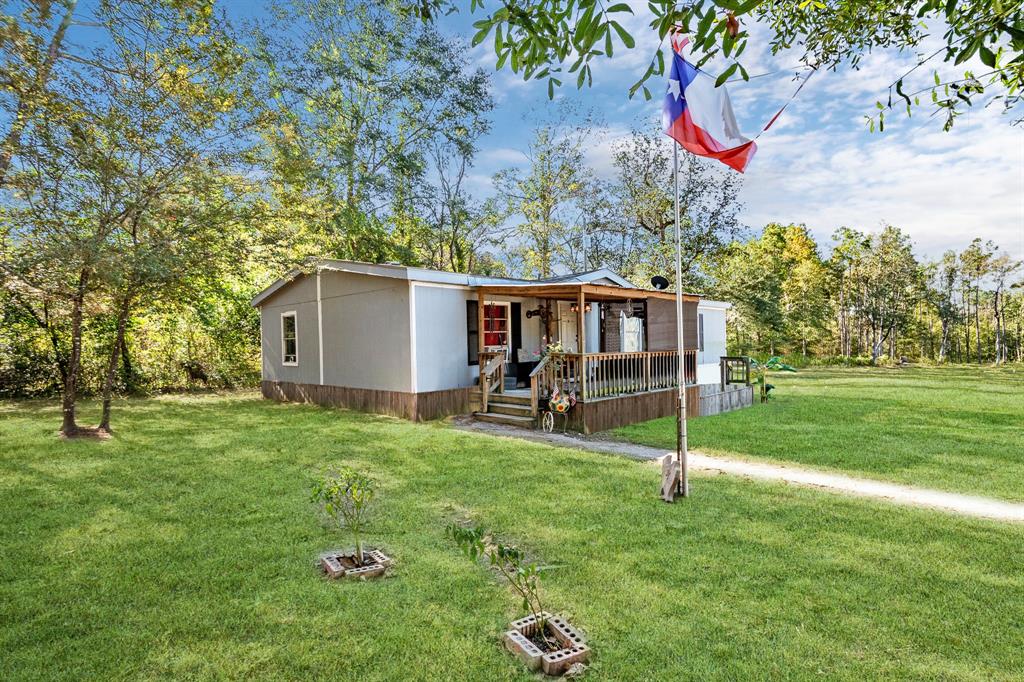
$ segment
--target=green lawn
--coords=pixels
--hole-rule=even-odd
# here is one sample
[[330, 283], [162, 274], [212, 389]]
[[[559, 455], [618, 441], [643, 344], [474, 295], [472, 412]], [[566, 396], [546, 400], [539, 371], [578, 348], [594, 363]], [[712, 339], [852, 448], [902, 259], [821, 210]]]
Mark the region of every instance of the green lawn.
[[[769, 404], [689, 422], [689, 446], [706, 452], [785, 461], [915, 485], [977, 494], [1024, 502], [1024, 369], [1019, 366], [999, 369], [953, 368], [808, 369], [795, 373], [772, 373], [769, 381], [777, 387]], [[616, 434], [628, 440], [670, 449], [675, 448], [675, 418], [670, 417], [618, 429]]]
[[[545, 578], [550, 604], [586, 631], [596, 655], [586, 680], [769, 679], [1020, 679], [1024, 674], [1024, 528], [725, 477], [696, 477], [691, 499], [670, 506], [657, 500], [659, 472], [650, 464], [348, 412], [265, 402], [248, 395], [131, 400], [116, 406], [117, 437], [109, 442], [58, 442], [59, 408], [51, 403], [0, 404], [0, 679], [529, 680], [516, 661], [499, 649], [500, 632], [519, 611], [510, 591], [486, 570], [469, 564], [443, 535], [448, 520], [468, 517], [495, 528], [541, 561], [559, 566]], [[383, 582], [333, 583], [320, 579], [312, 564], [318, 551], [345, 543], [318, 522], [307, 496], [315, 473], [344, 461], [377, 476], [383, 487], [372, 539], [398, 558], [398, 568]], [[803, 395], [805, 389], [784, 384], [779, 395]], [[789, 396], [769, 408], [781, 413]]]

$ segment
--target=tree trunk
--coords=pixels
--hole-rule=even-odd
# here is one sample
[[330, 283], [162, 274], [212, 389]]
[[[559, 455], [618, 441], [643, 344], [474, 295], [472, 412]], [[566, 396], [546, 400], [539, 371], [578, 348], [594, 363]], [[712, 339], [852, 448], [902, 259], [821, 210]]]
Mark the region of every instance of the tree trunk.
[[975, 286], [975, 329], [976, 343], [977, 361], [979, 365], [982, 364], [982, 349], [980, 333], [980, 284]]
[[71, 350], [68, 360], [67, 374], [62, 399], [62, 425], [60, 431], [65, 437], [72, 437], [78, 434], [79, 430], [76, 420], [77, 395], [78, 381], [81, 369], [82, 325], [83, 311], [85, 294], [90, 277], [89, 269], [83, 269], [80, 273], [79, 281], [73, 299], [71, 322]]
[[116, 337], [111, 348], [102, 394], [102, 412], [98, 430], [110, 433], [110, 419], [112, 396], [117, 370], [118, 361], [122, 354], [126, 325], [130, 310], [132, 294], [126, 294], [121, 304], [118, 314]]
[[1002, 346], [999, 304], [1000, 292], [998, 287], [993, 294], [993, 309], [995, 330], [994, 339], [995, 362], [996, 366], [1002, 363]]
[[945, 361], [947, 351], [949, 331], [949, 324], [947, 319], [943, 318], [941, 322], [942, 326], [941, 333], [941, 338], [938, 356], [938, 362], [941, 363]]
[[127, 340], [126, 331], [121, 340], [121, 356], [123, 371], [123, 379], [127, 392], [133, 392], [136, 390], [135, 377]]

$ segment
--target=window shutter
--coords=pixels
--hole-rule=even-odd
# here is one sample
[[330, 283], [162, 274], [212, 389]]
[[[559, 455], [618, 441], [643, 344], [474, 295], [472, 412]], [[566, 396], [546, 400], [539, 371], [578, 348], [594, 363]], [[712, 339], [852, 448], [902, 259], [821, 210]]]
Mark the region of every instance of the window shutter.
[[479, 353], [479, 333], [478, 302], [475, 300], [466, 300], [467, 318], [467, 334], [468, 350], [467, 355], [468, 361], [468, 365], [475, 365], [479, 364], [478, 351]]

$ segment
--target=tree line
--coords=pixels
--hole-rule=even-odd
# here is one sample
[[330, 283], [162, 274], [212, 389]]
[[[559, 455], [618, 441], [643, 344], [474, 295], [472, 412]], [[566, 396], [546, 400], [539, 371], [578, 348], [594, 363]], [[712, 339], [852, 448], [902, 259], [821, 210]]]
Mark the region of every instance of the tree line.
[[803, 355], [832, 360], [858, 358], [873, 364], [881, 359], [992, 364], [1024, 361], [1024, 284], [1020, 262], [1001, 252], [995, 244], [975, 239], [960, 252], [950, 250], [934, 262], [916, 258], [908, 235], [890, 224], [874, 234], [845, 227], [834, 233], [826, 256], [806, 226], [770, 224], [756, 238], [732, 245], [712, 267], [715, 290], [735, 304], [729, 331], [731, 352]]
[[[317, 256], [408, 264], [452, 271], [539, 277], [607, 265], [643, 286], [654, 274], [672, 274], [674, 219], [670, 149], [658, 133], [640, 129], [615, 145], [613, 177], [602, 179], [586, 163], [585, 133], [598, 120], [563, 108], [536, 120], [521, 163], [495, 174], [489, 197], [475, 196], [467, 187], [481, 138], [490, 130], [490, 81], [485, 71], [470, 67], [467, 44], [442, 34], [424, 13], [435, 4], [349, 0], [279, 0], [264, 19], [234, 24], [213, 1], [25, 2], [6, 4], [0, 50], [0, 396], [61, 395], [65, 436], [110, 431], [112, 396], [124, 392], [254, 384], [259, 378], [259, 322], [250, 297], [282, 273]], [[916, 356], [958, 361], [1020, 360], [1020, 301], [1012, 262], [980, 242], [938, 264], [918, 263], [905, 236], [893, 227], [875, 236], [844, 230], [826, 259], [805, 227], [772, 225], [753, 238], [739, 220], [739, 177], [684, 154], [684, 286], [737, 302], [730, 346], [740, 352], [798, 352], [814, 355]], [[98, 430], [80, 427], [76, 408], [83, 393], [103, 400]]]

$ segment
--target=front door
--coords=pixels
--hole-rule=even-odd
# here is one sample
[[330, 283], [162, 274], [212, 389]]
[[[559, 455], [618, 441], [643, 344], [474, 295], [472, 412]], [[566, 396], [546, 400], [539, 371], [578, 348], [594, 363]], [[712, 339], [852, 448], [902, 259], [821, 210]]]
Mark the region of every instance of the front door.
[[558, 301], [558, 324], [559, 340], [564, 351], [570, 353], [578, 353], [577, 320], [577, 313], [570, 309], [571, 303], [566, 301]]

